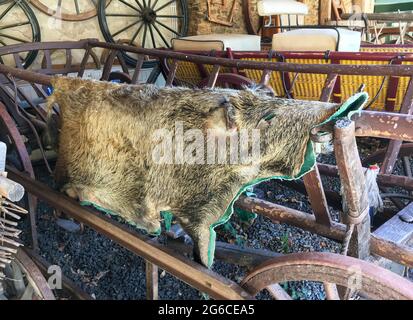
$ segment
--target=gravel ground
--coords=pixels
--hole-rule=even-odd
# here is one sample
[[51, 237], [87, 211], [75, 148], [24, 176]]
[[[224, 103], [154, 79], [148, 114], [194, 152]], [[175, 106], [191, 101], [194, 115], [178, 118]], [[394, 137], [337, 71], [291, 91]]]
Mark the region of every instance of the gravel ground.
[[[52, 209], [41, 201], [38, 207], [37, 224], [39, 238], [40, 254], [50, 262], [59, 265], [62, 269], [63, 273], [85, 291], [97, 299], [145, 299], [145, 266], [143, 260], [101, 235], [86, 227], [83, 233], [70, 233], [61, 228], [56, 224]], [[256, 248], [262, 248], [283, 253], [316, 251], [339, 252], [342, 245], [338, 243], [295, 227], [284, 224], [276, 224], [259, 215], [250, 227], [233, 217], [232, 224], [237, 232], [237, 236], [226, 231], [221, 226], [217, 231], [217, 239]], [[312, 213], [307, 198], [295, 191], [281, 185], [276, 181], [270, 181], [260, 185], [254, 191], [257, 197], [305, 212]], [[159, 295], [161, 299], [203, 299], [202, 295], [196, 290], [161, 270], [159, 282]], [[324, 299], [324, 292], [320, 283], [302, 281], [285, 284], [285, 289], [296, 299]], [[216, 260], [212, 270], [236, 282], [240, 282], [247, 272], [245, 268], [229, 264]], [[364, 139], [359, 141], [360, 152], [364, 157], [382, 145], [382, 141], [375, 139]], [[339, 191], [339, 179], [323, 177], [323, 183], [328, 189]], [[43, 167], [36, 167], [36, 172], [38, 179], [50, 185], [51, 181]], [[320, 155], [318, 161], [326, 163], [334, 164], [334, 155]], [[338, 220], [339, 211], [330, 208], [334, 220]], [[258, 296], [262, 299], [268, 299], [269, 295], [265, 291]], [[27, 229], [28, 223], [24, 220], [21, 227]], [[400, 164], [397, 165], [396, 172], [402, 172]]]

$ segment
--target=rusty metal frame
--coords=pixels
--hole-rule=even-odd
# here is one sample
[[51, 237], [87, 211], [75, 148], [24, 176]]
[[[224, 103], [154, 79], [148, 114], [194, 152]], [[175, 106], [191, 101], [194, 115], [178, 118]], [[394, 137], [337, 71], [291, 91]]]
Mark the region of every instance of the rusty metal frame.
[[[16, 170], [8, 168], [11, 178], [22, 184], [29, 193], [47, 202], [51, 205], [110, 238], [131, 251], [143, 257], [147, 262], [147, 276], [153, 287], [148, 289], [148, 296], [156, 299], [156, 278], [154, 274], [157, 266], [165, 270], [191, 285], [215, 298], [234, 299], [252, 298], [250, 294], [234, 283], [220, 276], [167, 248], [145, 237], [135, 234], [113, 221], [88, 208], [81, 207], [78, 203], [38, 182]], [[82, 76], [90, 51], [94, 48], [105, 48], [111, 50], [105, 69], [107, 74], [113, 64], [114, 56], [123, 50], [138, 54], [139, 58], [134, 72], [131, 76], [128, 69], [124, 70], [131, 80], [137, 81], [144, 57], [151, 56], [159, 60], [170, 59], [177, 61], [189, 61], [199, 64], [209, 64], [215, 66], [207, 82], [208, 86], [213, 87], [216, 83], [220, 67], [245, 68], [263, 70], [263, 83], [271, 71], [314, 73], [326, 73], [328, 77], [320, 99], [327, 102], [332, 94], [337, 76], [341, 74], [401, 76], [411, 77], [413, 73], [413, 66], [405, 65], [370, 66], [332, 65], [302, 65], [280, 62], [256, 62], [195, 55], [162, 50], [137, 48], [123, 45], [103, 43], [93, 39], [82, 42], [86, 52], [78, 74]], [[235, 204], [244, 209], [265, 215], [275, 221], [286, 222], [340, 241], [345, 237], [346, 227], [343, 223], [332, 222], [327, 212], [319, 213], [323, 208], [315, 209], [315, 216], [257, 199], [243, 197]], [[354, 117], [355, 129], [349, 131], [352, 136], [373, 136], [396, 140], [413, 141], [413, 131], [411, 127], [413, 116], [409, 115], [368, 111], [364, 111]], [[371, 254], [375, 254], [408, 266], [413, 266], [413, 250], [409, 247], [369, 233], [370, 237], [366, 246], [367, 254], [362, 257], [368, 259]], [[42, 72], [36, 72], [0, 65], [0, 74], [6, 75], [38, 85], [50, 85], [51, 76]], [[272, 257], [268, 252], [249, 251], [246, 255], [252, 262]], [[307, 190], [316, 201], [323, 189], [321, 183], [317, 188]], [[380, 179], [396, 184], [400, 182], [389, 174], [382, 174]], [[313, 171], [314, 175], [307, 178], [311, 183], [321, 181], [318, 171]], [[167, 78], [167, 85], [172, 85], [175, 74], [172, 69]], [[348, 163], [342, 163], [339, 167], [354, 173]], [[241, 248], [222, 248], [233, 254]], [[346, 182], [351, 192], [354, 177]], [[410, 85], [405, 104], [410, 101], [410, 93], [413, 89]], [[14, 47], [7, 52], [12, 54], [22, 49]], [[42, 49], [42, 44], [30, 44], [32, 48]], [[408, 179], [402, 182], [406, 185], [412, 185], [413, 181]], [[45, 45], [50, 51], [57, 43], [49, 44]], [[349, 135], [343, 133], [343, 140]], [[64, 48], [66, 44], [58, 44]], [[221, 255], [217, 249], [217, 256]]]

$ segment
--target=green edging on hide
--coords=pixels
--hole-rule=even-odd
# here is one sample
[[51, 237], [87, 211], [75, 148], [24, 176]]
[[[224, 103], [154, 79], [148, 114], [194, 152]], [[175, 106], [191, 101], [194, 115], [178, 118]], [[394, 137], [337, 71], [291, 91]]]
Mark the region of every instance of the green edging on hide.
[[167, 211], [161, 211], [161, 217], [164, 221], [165, 229], [165, 231], [170, 231], [172, 223], [173, 215], [171, 212]]
[[[104, 213], [109, 215], [114, 216], [120, 217], [117, 213], [109, 209], [104, 208], [92, 202], [88, 201], [80, 201], [80, 205], [85, 206], [91, 206], [100, 211]], [[134, 222], [128, 221], [126, 222], [138, 229], [147, 231], [145, 229], [140, 227], [136, 224]], [[151, 233], [150, 235], [155, 236], [159, 236], [161, 233], [161, 228], [159, 228], [155, 233]]]
[[[208, 249], [208, 268], [212, 267], [214, 256], [216, 235], [215, 228], [227, 222], [233, 214], [234, 210], [233, 206], [243, 192], [244, 192], [249, 188], [259, 183], [273, 179], [288, 180], [293, 180], [298, 179], [313, 169], [316, 162], [316, 156], [313, 149], [312, 141], [309, 139], [307, 146], [304, 163], [299, 174], [294, 177], [284, 176], [275, 176], [257, 179], [243, 186], [228, 206], [222, 218], [210, 226], [210, 235]], [[326, 120], [318, 125], [325, 124], [333, 120], [346, 117], [350, 118], [355, 113], [359, 112], [368, 100], [368, 94], [364, 92], [354, 95], [344, 102], [336, 112]]]

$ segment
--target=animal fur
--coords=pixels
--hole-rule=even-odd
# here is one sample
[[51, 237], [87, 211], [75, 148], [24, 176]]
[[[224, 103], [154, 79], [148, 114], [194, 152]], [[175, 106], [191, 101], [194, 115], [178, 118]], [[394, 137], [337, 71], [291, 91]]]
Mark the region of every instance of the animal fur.
[[[158, 88], [152, 85], [135, 85], [117, 84], [61, 77], [53, 79], [54, 94], [49, 98], [49, 105], [56, 103], [60, 106], [61, 124], [55, 178], [57, 182], [70, 196], [95, 203], [120, 215], [126, 220], [134, 223], [152, 233], [160, 228], [160, 211], [170, 210], [194, 241], [196, 250], [203, 264], [208, 265], [209, 226], [219, 220], [228, 205], [243, 184], [257, 178], [277, 175], [294, 176], [298, 174], [303, 164], [311, 127], [322, 122], [336, 111], [338, 104], [281, 99], [272, 97], [261, 91], [220, 89]], [[224, 136], [236, 129], [260, 129], [261, 156], [258, 168], [247, 164], [157, 164], [152, 161], [153, 133], [160, 128], [174, 130], [176, 121], [182, 121], [185, 130], [195, 128], [206, 130], [213, 127], [220, 130]], [[262, 118], [271, 113], [274, 117], [261, 126]]]

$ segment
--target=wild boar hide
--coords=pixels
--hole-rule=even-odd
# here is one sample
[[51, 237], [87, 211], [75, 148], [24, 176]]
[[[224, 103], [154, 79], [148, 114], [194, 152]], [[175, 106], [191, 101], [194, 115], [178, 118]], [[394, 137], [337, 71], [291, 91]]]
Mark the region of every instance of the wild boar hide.
[[[118, 214], [131, 223], [152, 233], [160, 232], [160, 211], [171, 211], [194, 241], [195, 252], [204, 265], [212, 266], [215, 244], [215, 227], [227, 221], [233, 212], [233, 203], [246, 187], [270, 178], [295, 179], [312, 169], [316, 162], [309, 136], [311, 128], [337, 115], [345, 116], [349, 111], [361, 108], [367, 98], [366, 94], [358, 94], [340, 108], [338, 104], [282, 99], [268, 96], [265, 92], [251, 90], [168, 88], [158, 88], [152, 85], [127, 85], [60, 77], [55, 77], [53, 81], [54, 93], [49, 99], [49, 105], [56, 103], [60, 106], [61, 124], [55, 178], [60, 187], [71, 196]], [[208, 139], [237, 137], [237, 131], [254, 132], [259, 139], [259, 157], [250, 162], [223, 162], [204, 160], [209, 156], [207, 147], [196, 156], [195, 163], [184, 162], [177, 149], [198, 139], [195, 134], [189, 141], [183, 141], [178, 133], [185, 133], [196, 128], [205, 140], [201, 145], [206, 146]], [[163, 162], [154, 156], [154, 151], [162, 145], [171, 147], [172, 156], [165, 155]], [[166, 142], [160, 143], [161, 134], [170, 132], [172, 137]], [[253, 146], [249, 145], [246, 150], [251, 153]], [[227, 159], [232, 155], [227, 147]]]

